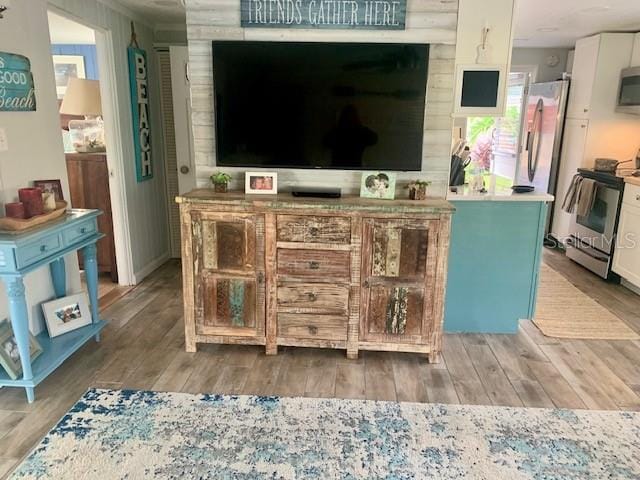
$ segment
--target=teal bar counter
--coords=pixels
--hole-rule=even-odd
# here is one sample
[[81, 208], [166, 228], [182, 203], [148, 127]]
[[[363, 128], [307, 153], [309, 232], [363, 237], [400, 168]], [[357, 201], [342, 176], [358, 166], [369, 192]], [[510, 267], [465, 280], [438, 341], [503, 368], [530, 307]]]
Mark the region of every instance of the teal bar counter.
[[548, 202], [553, 200], [552, 196], [545, 194], [512, 194], [480, 195], [450, 194], [447, 199], [457, 208], [452, 220], [452, 225], [444, 326], [446, 332], [488, 333], [517, 333], [519, 319], [533, 319], [535, 306]]

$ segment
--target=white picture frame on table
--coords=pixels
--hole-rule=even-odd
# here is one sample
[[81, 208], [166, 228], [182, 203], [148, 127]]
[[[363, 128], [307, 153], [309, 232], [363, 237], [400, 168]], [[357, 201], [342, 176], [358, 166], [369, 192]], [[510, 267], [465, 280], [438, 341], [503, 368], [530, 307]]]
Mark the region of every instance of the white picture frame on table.
[[91, 324], [92, 318], [87, 294], [83, 292], [78, 294], [71, 295], [45, 303], [42, 306], [49, 335], [53, 338]]
[[245, 194], [277, 194], [277, 172], [245, 172]]
[[52, 55], [53, 59], [56, 85], [57, 96], [59, 100], [63, 98], [66, 92], [67, 86], [70, 78], [86, 79], [85, 60], [83, 55]]

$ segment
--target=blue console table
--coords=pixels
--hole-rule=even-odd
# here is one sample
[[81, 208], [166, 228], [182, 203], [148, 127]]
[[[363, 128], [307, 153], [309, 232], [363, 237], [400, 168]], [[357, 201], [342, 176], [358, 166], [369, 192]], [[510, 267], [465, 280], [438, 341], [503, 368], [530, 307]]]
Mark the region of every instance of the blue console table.
[[[6, 287], [11, 322], [21, 359], [22, 377], [13, 381], [0, 367], [0, 386], [25, 387], [28, 402], [32, 403], [35, 399], [34, 388], [41, 382], [71, 355], [93, 337], [98, 341], [100, 332], [106, 324], [99, 316], [98, 299], [98, 275], [96, 255], [96, 242], [105, 236], [98, 231], [97, 217], [103, 213], [98, 210], [83, 210], [75, 209], [69, 211], [64, 218], [20, 234], [0, 234], [0, 276]], [[56, 298], [60, 298], [66, 295], [66, 278], [64, 256], [79, 249], [83, 252], [85, 273], [92, 317], [92, 324], [51, 339], [46, 331], [36, 337], [44, 350], [31, 364], [29, 346], [29, 319], [23, 279], [26, 274], [44, 266], [49, 266]]]

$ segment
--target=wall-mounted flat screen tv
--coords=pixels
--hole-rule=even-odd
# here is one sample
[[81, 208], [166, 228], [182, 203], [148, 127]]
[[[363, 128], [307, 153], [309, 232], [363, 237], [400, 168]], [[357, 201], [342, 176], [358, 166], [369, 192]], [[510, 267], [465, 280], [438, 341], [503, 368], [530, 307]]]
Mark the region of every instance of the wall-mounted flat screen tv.
[[212, 45], [215, 102], [216, 155], [219, 166], [388, 170], [408, 171], [421, 169], [424, 118], [429, 46], [416, 44], [375, 44], [216, 41]]

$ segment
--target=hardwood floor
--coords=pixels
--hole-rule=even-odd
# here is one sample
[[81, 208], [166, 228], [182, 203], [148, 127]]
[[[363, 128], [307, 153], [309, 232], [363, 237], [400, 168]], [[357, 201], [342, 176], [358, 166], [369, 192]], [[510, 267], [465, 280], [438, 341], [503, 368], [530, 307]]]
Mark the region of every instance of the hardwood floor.
[[[100, 344], [90, 343], [72, 357], [36, 389], [37, 402], [28, 406], [22, 389], [6, 388], [0, 390], [0, 476], [11, 470], [89, 387], [149, 389], [162, 391], [205, 392], [346, 398], [513, 406], [640, 410], [640, 342], [562, 340], [544, 337], [531, 322], [525, 321], [516, 335], [445, 335], [443, 362], [431, 366], [420, 355], [374, 352], [362, 352], [358, 361], [347, 360], [343, 351], [283, 347], [279, 356], [266, 357], [262, 347], [203, 345], [196, 354], [185, 353], [179, 265], [173, 260], [153, 274], [150, 278], [103, 310], [103, 317], [111, 321]], [[640, 326], [640, 298], [622, 287], [601, 281], [558, 253], [545, 251], [545, 261], [582, 290], [619, 316], [637, 330]]]

